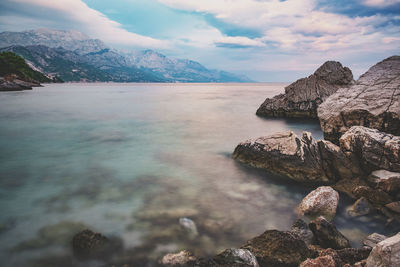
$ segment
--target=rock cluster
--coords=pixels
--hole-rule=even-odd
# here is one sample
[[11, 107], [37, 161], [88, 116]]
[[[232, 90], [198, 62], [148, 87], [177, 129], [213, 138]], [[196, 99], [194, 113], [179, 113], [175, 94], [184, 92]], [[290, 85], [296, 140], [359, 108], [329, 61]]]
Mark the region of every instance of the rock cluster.
[[342, 134], [343, 134], [353, 126], [363, 126], [376, 129], [399, 136], [400, 132], [400, 56], [392, 56], [378, 63], [372, 67], [358, 79], [356, 83], [349, 88], [342, 88], [325, 100], [318, 108], [318, 114], [325, 139], [337, 142]]
[[315, 73], [306, 78], [299, 79], [285, 88], [285, 94], [278, 95], [273, 98], [267, 98], [257, 111], [257, 115], [269, 117], [306, 117], [317, 118], [317, 108], [323, 101], [340, 88], [346, 88], [354, 82], [352, 73], [350, 69], [341, 65], [341, 63], [333, 61], [327, 61], [315, 71]]

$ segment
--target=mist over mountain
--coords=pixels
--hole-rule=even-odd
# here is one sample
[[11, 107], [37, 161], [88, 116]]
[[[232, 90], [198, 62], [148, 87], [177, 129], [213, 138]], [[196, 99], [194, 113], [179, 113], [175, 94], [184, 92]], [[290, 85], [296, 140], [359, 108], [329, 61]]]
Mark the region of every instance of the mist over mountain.
[[243, 75], [238, 75], [222, 71], [208, 69], [199, 63], [191, 60], [170, 58], [153, 50], [122, 52], [109, 47], [99, 39], [92, 39], [83, 33], [73, 30], [67, 31], [61, 30], [40, 29], [21, 32], [0, 32], [0, 51], [11, 51], [23, 57], [36, 68], [47, 74], [59, 77], [65, 81], [102, 81], [125, 82], [251, 82], [249, 78]]

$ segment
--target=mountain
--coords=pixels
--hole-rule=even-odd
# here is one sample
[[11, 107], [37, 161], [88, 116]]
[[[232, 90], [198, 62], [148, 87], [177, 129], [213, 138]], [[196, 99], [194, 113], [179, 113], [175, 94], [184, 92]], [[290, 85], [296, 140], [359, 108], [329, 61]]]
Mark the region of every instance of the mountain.
[[170, 58], [153, 50], [123, 52], [107, 47], [101, 40], [91, 39], [84, 34], [73, 30], [68, 31], [44, 29], [19, 32], [0, 32], [0, 45], [2, 51], [12, 51], [22, 56], [43, 72], [61, 77], [65, 81], [103, 81], [126, 82], [252, 82], [246, 77], [222, 71], [208, 69], [199, 63], [191, 60]]

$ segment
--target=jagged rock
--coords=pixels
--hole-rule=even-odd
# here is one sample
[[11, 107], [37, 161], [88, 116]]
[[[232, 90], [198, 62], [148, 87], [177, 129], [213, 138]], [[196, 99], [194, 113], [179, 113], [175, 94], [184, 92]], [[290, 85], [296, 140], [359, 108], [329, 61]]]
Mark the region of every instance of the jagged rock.
[[271, 117], [306, 117], [317, 118], [317, 107], [329, 96], [334, 93], [340, 88], [347, 87], [353, 83], [353, 76], [350, 69], [341, 65], [341, 63], [333, 61], [327, 61], [312, 74], [309, 77], [300, 79], [285, 88], [285, 94], [278, 95], [271, 99], [269, 98], [261, 105], [257, 111], [257, 115]]
[[319, 216], [321, 215], [327, 218], [331, 219], [335, 216], [338, 204], [339, 198], [339, 194], [335, 190], [328, 186], [321, 186], [314, 190], [305, 197], [302, 201], [298, 207], [298, 210], [301, 215]]
[[342, 151], [349, 156], [353, 154], [361, 165], [360, 167], [367, 173], [376, 170], [383, 169], [391, 171], [400, 172], [400, 136], [394, 136], [377, 130], [359, 126], [352, 126], [340, 139], [340, 146]]
[[350, 247], [349, 240], [341, 233], [337, 230], [335, 226], [324, 218], [325, 217], [320, 216], [309, 224], [309, 226], [315, 237], [316, 241], [321, 247], [326, 248], [341, 249]]
[[179, 221], [179, 223], [184, 230], [188, 233], [190, 237], [195, 237], [198, 235], [198, 231], [196, 225], [194, 221], [188, 218], [180, 218]]
[[171, 253], [167, 254], [164, 256], [162, 258], [159, 262], [161, 265], [169, 267], [179, 267], [194, 266], [195, 263], [197, 259], [192, 253], [186, 250], [184, 250], [177, 253]]
[[324, 256], [320, 256], [314, 259], [308, 259], [300, 264], [300, 267], [335, 267], [337, 266], [335, 261], [332, 256], [328, 255]]
[[396, 201], [398, 202], [392, 202], [385, 205], [385, 207], [392, 211], [396, 213], [399, 213], [400, 215], [400, 201]]
[[378, 206], [385, 205], [391, 202], [392, 202], [392, 198], [385, 192], [379, 189], [374, 189], [370, 187], [366, 186], [357, 186], [353, 191], [354, 195], [359, 198], [363, 197], [367, 199], [371, 204], [378, 205]]
[[219, 254], [214, 257], [213, 258], [213, 265], [223, 267], [221, 266], [230, 267], [259, 267], [259, 265], [256, 258], [249, 250], [245, 249], [237, 249], [231, 248], [233, 249], [228, 249]]
[[297, 235], [290, 232], [285, 232], [274, 230], [270, 230], [246, 242], [242, 249], [248, 249], [257, 259], [260, 266], [297, 266], [307, 258], [310, 258], [314, 256], [314, 252], [308, 248], [304, 241], [300, 239]]
[[394, 195], [400, 192], [400, 173], [396, 172], [392, 172], [385, 170], [378, 170], [373, 172], [369, 175], [368, 180], [371, 183], [377, 188], [378, 188], [390, 194]]
[[365, 197], [360, 197], [347, 211], [347, 212], [350, 216], [354, 217], [366, 215], [370, 213], [372, 208], [369, 202], [368, 201]]
[[316, 143], [309, 132], [303, 132], [303, 136], [299, 139], [293, 132], [289, 131], [283, 133], [279, 133], [240, 143], [236, 148], [233, 154], [234, 159], [258, 168], [263, 168], [276, 173], [286, 175], [291, 178], [299, 181], [328, 182], [329, 178], [324, 173], [321, 167], [319, 155]]
[[304, 242], [308, 245], [312, 244], [314, 237], [312, 232], [309, 228], [307, 223], [304, 221], [300, 219], [297, 219], [293, 224], [291, 228], [291, 232], [298, 235]]
[[340, 136], [353, 126], [365, 126], [396, 135], [400, 135], [400, 92], [398, 89], [400, 85], [400, 56], [392, 56], [378, 63], [372, 67], [358, 79], [356, 83], [349, 88], [343, 88], [338, 90], [324, 101], [318, 108], [318, 115], [325, 138], [335, 143], [339, 140]]
[[[371, 248], [346, 248], [338, 250], [335, 250], [331, 248], [327, 248], [329, 249], [322, 250], [318, 252], [319, 257], [321, 257], [330, 256], [334, 262], [336, 264], [333, 266], [346, 266], [347, 264], [352, 265], [356, 263], [366, 259], [368, 256], [371, 250]], [[321, 265], [317, 265], [315, 266], [319, 266]], [[313, 265], [308, 265], [311, 266]]]
[[392, 237], [386, 239], [378, 243], [372, 250], [367, 260], [366, 267], [395, 267], [400, 266], [400, 232], [398, 234]]
[[374, 233], [370, 235], [364, 240], [363, 241], [363, 245], [367, 247], [373, 248], [380, 242], [386, 239], [387, 239], [387, 237], [383, 235], [375, 233]]

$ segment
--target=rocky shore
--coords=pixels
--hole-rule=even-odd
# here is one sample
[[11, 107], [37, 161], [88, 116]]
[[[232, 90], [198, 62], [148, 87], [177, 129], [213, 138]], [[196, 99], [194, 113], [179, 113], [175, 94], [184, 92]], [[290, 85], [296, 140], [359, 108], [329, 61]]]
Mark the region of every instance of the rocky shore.
[[[278, 133], [245, 141], [237, 145], [232, 157], [242, 163], [287, 177], [294, 180], [307, 183], [329, 185], [318, 187], [303, 199], [296, 210], [302, 219], [297, 220], [290, 231], [268, 230], [262, 234], [248, 241], [239, 248], [228, 249], [210, 259], [198, 259], [188, 251], [183, 251], [176, 254], [168, 254], [158, 261], [163, 266], [336, 266], [376, 266], [389, 267], [400, 266], [400, 135], [400, 56], [393, 56], [375, 65], [355, 82], [349, 69], [336, 62], [327, 62], [312, 75], [296, 82], [285, 88], [285, 94], [266, 100], [257, 111], [258, 115], [267, 116], [298, 117], [319, 117], [325, 140], [315, 140], [309, 132], [305, 132], [299, 137], [293, 132]], [[349, 216], [369, 215], [373, 210], [387, 217], [387, 227], [391, 227], [390, 236], [373, 233], [363, 241], [363, 246], [359, 248], [351, 248], [349, 241], [343, 233], [339, 232], [331, 221], [335, 216], [339, 201], [338, 191], [344, 193], [355, 200], [354, 205], [348, 209]]]
[[0, 77], [0, 91], [17, 91], [28, 90], [32, 90], [32, 87], [39, 87], [41, 86], [39, 82], [30, 82], [21, 80], [16, 77], [11, 79], [5, 79], [4, 77]]

